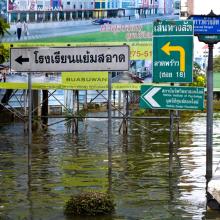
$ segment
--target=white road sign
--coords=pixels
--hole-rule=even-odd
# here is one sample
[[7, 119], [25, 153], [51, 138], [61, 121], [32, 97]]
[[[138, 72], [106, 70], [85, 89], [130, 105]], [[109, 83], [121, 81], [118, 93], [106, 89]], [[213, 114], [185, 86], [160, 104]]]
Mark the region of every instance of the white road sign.
[[28, 48], [11, 48], [11, 55], [10, 59], [12, 72], [59, 72], [63, 71], [67, 72], [78, 71], [123, 71], [128, 70], [129, 66], [129, 61], [130, 53], [129, 48], [126, 44], [122, 46], [100, 46], [78, 47], [56, 47]]

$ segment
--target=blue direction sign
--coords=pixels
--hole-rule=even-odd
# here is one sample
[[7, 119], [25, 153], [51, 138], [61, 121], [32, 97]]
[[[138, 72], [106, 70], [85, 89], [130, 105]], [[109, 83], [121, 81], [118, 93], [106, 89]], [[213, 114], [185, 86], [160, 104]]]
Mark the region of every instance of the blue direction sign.
[[140, 108], [153, 109], [163, 109], [184, 110], [203, 110], [204, 108], [204, 88], [198, 87], [186, 87], [178, 86], [180, 87], [168, 86], [155, 86], [143, 85], [142, 84], [141, 89]]
[[203, 34], [208, 35], [212, 34], [215, 35], [220, 34], [220, 16], [210, 16], [210, 17], [206, 15], [192, 15], [191, 18], [193, 19], [194, 23], [194, 33], [195, 35], [199, 35]]

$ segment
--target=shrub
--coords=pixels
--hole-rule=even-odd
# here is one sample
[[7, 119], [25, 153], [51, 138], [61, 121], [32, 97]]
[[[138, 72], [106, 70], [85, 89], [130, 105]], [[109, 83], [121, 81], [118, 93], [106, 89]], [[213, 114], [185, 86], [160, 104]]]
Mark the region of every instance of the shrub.
[[68, 200], [65, 206], [64, 213], [67, 215], [77, 216], [82, 215], [88, 215], [92, 216], [99, 215], [110, 214], [114, 211], [114, 207], [115, 205], [112, 198], [109, 194], [97, 192], [84, 192], [78, 195], [72, 196], [71, 197], [69, 201]]

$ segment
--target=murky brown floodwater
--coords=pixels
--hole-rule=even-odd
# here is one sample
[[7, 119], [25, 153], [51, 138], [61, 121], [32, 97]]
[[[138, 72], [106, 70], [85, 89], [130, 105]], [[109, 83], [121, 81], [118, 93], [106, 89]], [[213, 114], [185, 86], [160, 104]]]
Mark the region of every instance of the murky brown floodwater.
[[[168, 152], [169, 146], [169, 127], [168, 120], [143, 120], [131, 121], [127, 138], [118, 133], [120, 120], [113, 120], [112, 169], [108, 168], [107, 127], [107, 119], [88, 119], [86, 123], [80, 123], [79, 135], [77, 139], [73, 138], [71, 134], [67, 132], [67, 126], [63, 123], [56, 124], [50, 127], [47, 132], [38, 132], [33, 135], [32, 164], [31, 172], [28, 172], [27, 163], [27, 137], [23, 130], [24, 126], [20, 123], [0, 125], [0, 219], [19, 219], [54, 220], [67, 219], [63, 214], [63, 206], [71, 194], [86, 190], [112, 191], [116, 204], [116, 213], [112, 216], [88, 219], [117, 220], [127, 219], [132, 220], [147, 219], [215, 219], [220, 216], [220, 212], [206, 211], [206, 196], [205, 189], [206, 185], [205, 172], [205, 145], [206, 120], [203, 114], [200, 114], [190, 120], [180, 122], [180, 135], [174, 147], [174, 171], [171, 177], [168, 172], [169, 168]], [[216, 165], [220, 157], [220, 115], [216, 115], [214, 123], [214, 161]], [[87, 219], [83, 218], [72, 218], [78, 220]]]

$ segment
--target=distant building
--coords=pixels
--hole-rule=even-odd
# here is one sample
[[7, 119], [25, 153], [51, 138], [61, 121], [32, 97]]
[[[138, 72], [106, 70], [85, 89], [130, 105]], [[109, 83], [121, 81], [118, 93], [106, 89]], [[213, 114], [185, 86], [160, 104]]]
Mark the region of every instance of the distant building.
[[191, 15], [193, 14], [194, 10], [194, 0], [181, 0], [180, 9], [180, 15], [181, 19], [186, 19]]
[[[205, 70], [206, 70], [208, 63], [208, 50], [209, 52], [208, 45], [206, 44], [200, 43], [198, 44], [197, 42], [197, 46], [194, 50], [194, 61], [198, 63], [204, 71]], [[216, 45], [214, 45], [213, 53], [213, 57], [215, 57], [219, 56], [220, 52], [220, 45], [219, 47], [216, 43]]]
[[[174, 14], [174, 6], [175, 6], [177, 5], [173, 3], [176, 2], [180, 2], [180, 0], [179, 1], [169, 0], [161, 0], [159, 1], [158, 14], [165, 15]], [[176, 10], [179, 11], [178, 6]]]
[[67, 20], [84, 19], [106, 17], [134, 16], [137, 18], [155, 14], [173, 14], [174, 1], [178, 0], [7, 0], [8, 23], [15, 22], [19, 19], [28, 21], [33, 22], [54, 21]]

